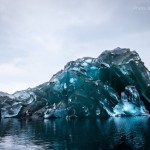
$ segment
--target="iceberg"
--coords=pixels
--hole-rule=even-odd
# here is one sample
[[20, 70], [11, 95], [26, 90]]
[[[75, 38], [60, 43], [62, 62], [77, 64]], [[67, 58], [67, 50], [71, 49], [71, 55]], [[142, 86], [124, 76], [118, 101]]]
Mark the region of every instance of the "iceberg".
[[34, 88], [30, 88], [26, 90], [16, 92], [12, 95], [7, 93], [0, 92], [0, 116], [3, 118], [9, 117], [26, 118], [65, 118], [69, 119], [74, 118], [96, 117], [96, 118], [112, 116], [129, 116], [149, 115], [150, 107], [150, 74], [149, 70], [145, 67], [139, 56], [137, 52], [126, 48], [119, 48], [119, 47], [113, 50], [105, 50], [101, 55], [96, 58], [86, 57], [78, 59], [75, 61], [70, 61], [65, 65], [64, 69], [55, 74], [49, 81], [38, 86]]

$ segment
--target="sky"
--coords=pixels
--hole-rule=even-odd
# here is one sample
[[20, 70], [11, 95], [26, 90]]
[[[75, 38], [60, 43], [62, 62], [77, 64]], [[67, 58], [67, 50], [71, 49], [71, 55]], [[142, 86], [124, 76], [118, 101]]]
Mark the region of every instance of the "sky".
[[63, 68], [66, 63], [72, 60], [86, 56], [97, 57], [105, 50], [110, 50], [118, 47], [125, 48], [129, 48], [132, 50], [136, 50], [139, 54], [146, 67], [150, 69], [150, 1], [148, 0], [73, 0], [0, 0], [0, 91], [11, 93], [31, 87], [31, 88], [50, 80], [53, 74], [54, 74]]

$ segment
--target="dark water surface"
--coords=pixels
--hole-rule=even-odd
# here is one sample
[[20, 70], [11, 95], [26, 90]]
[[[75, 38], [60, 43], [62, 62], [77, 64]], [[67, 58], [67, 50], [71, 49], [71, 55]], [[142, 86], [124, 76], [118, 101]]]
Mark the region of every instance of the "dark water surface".
[[150, 117], [119, 117], [115, 118], [110, 118], [101, 120], [99, 119], [92, 119], [72, 120], [68, 121], [64, 119], [48, 120], [26, 120], [22, 121], [15, 119], [2, 119], [0, 123], [0, 150], [43, 150], [47, 149], [62, 150], [69, 150], [67, 149], [76, 150], [81, 149], [85, 150], [89, 150], [96, 149], [103, 150], [116, 149], [121, 150], [126, 149], [124, 150], [132, 149], [143, 150], [150, 149]]

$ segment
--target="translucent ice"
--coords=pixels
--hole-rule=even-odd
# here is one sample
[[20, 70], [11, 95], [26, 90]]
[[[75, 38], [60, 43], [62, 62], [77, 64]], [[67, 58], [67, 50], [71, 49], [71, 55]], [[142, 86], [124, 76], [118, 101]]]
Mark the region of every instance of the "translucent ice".
[[121, 99], [119, 103], [114, 107], [114, 111], [115, 115], [120, 115], [118, 116], [123, 115], [147, 115], [148, 113], [148, 112], [145, 107], [143, 103], [140, 99], [140, 96], [138, 92], [134, 86], [129, 86], [125, 87], [125, 92], [122, 92], [121, 95]]
[[75, 61], [68, 62], [65, 66], [64, 69], [55, 74], [49, 81], [34, 88], [30, 88], [26, 90], [17, 92], [11, 95], [6, 93], [0, 92], [0, 97], [1, 117], [16, 117], [23, 118], [30, 117], [35, 118], [39, 117], [48, 118], [56, 118], [65, 117], [69, 118], [84, 117], [104, 117], [108, 116], [137, 115], [148, 115], [150, 110], [150, 73], [141, 60], [138, 54], [134, 51], [130, 51], [130, 49], [122, 48], [117, 48], [113, 50], [107, 50], [103, 52], [100, 56], [96, 58], [86, 57], [78, 59]]

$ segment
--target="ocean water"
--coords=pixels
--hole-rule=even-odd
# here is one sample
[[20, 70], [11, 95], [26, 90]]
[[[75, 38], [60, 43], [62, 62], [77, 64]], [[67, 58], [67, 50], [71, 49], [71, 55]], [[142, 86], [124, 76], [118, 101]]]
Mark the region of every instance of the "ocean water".
[[111, 117], [106, 119], [84, 119], [68, 120], [64, 119], [46, 120], [48, 119], [42, 120], [29, 120], [7, 119], [2, 119], [0, 122], [0, 150], [97, 150], [95, 149], [102, 150], [134, 150], [146, 150], [150, 149], [150, 117], [116, 117], [115, 118]]

